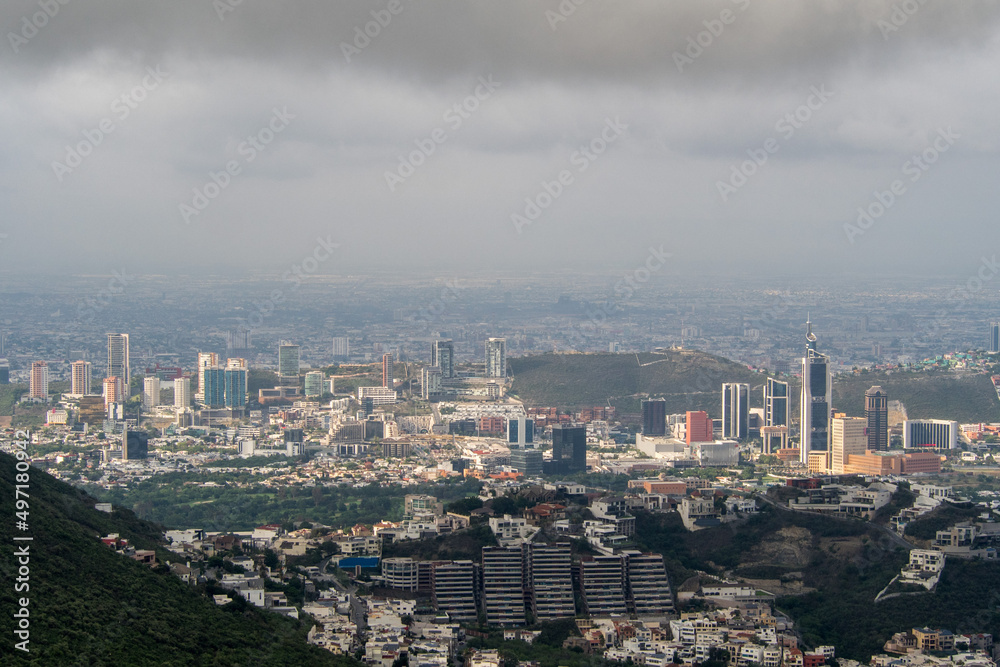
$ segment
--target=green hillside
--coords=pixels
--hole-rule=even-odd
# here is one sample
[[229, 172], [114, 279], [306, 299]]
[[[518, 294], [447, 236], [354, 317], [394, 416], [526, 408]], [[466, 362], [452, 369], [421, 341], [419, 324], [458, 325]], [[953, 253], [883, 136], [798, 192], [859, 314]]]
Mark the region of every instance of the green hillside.
[[[154, 571], [103, 546], [98, 537], [115, 531], [139, 548], [155, 547], [160, 528], [136, 518], [131, 512], [116, 510], [112, 515], [94, 510], [94, 499], [36, 469], [30, 470], [29, 531], [17, 535], [31, 535], [28, 591], [14, 591], [19, 565], [13, 551], [23, 543], [13, 541], [15, 514], [15, 460], [4, 453], [0, 458], [0, 503], [4, 537], [0, 542], [0, 573], [6, 584], [0, 590], [0, 605], [7, 611], [0, 621], [0, 631], [6, 638], [0, 657], [1, 665], [233, 665], [359, 665], [356, 661], [339, 657], [305, 643], [307, 624], [243, 605], [216, 606], [212, 600], [168, 573]], [[15, 619], [11, 616], [19, 597], [30, 598], [30, 654], [13, 650]]]
[[[549, 354], [509, 359], [513, 382], [512, 392], [529, 406], [551, 406], [573, 408], [612, 404], [622, 413], [638, 412], [640, 401], [649, 396], [666, 398], [668, 414], [691, 410], [706, 410], [713, 417], [720, 417], [721, 388], [722, 382], [745, 382], [751, 387], [750, 407], [762, 407], [762, 388], [767, 376], [727, 359], [694, 350], [672, 350], [661, 353], [621, 354]], [[833, 377], [833, 403], [836, 410], [852, 415], [862, 415], [864, 408], [864, 393], [871, 385], [881, 385], [889, 394], [890, 399], [903, 401], [910, 418], [946, 418], [967, 422], [1000, 420], [1000, 404], [988, 375], [978, 375], [942, 370], [915, 372], [903, 371], [844, 374]], [[792, 421], [797, 424], [799, 379], [784, 377], [790, 384]]]
[[726, 382], [745, 382], [750, 384], [752, 393], [758, 396], [765, 376], [724, 358], [693, 350], [672, 350], [660, 353], [628, 354], [550, 354], [509, 359], [513, 379], [513, 392], [529, 406], [585, 407], [612, 404], [625, 413], [639, 410], [639, 401], [648, 396], [666, 398], [668, 414], [690, 410], [706, 410], [715, 415], [719, 410], [721, 383]]
[[989, 375], [975, 375], [942, 370], [916, 372], [869, 373], [835, 376], [833, 384], [834, 406], [852, 415], [862, 415], [864, 410], [864, 392], [873, 385], [880, 385], [889, 395], [890, 400], [901, 400], [906, 407], [910, 419], [934, 418], [953, 419], [962, 422], [994, 422], [1000, 420], [1000, 405]]

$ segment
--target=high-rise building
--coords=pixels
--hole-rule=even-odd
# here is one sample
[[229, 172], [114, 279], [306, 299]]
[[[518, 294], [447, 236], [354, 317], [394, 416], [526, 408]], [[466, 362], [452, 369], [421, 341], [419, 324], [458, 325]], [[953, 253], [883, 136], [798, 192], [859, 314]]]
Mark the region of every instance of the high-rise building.
[[144, 411], [160, 405], [160, 381], [158, 377], [145, 377], [143, 383], [143, 390], [142, 403]]
[[209, 408], [220, 408], [225, 406], [226, 370], [220, 366], [216, 365], [207, 367], [202, 369], [203, 385], [203, 394], [201, 402]]
[[532, 445], [510, 445], [510, 467], [527, 478], [533, 478], [541, 476], [543, 472], [543, 455], [541, 450]]
[[385, 587], [398, 590], [417, 592], [419, 585], [419, 573], [421, 562], [415, 561], [411, 558], [384, 558], [380, 563]]
[[714, 441], [714, 428], [712, 420], [705, 411], [686, 411], [686, 444], [691, 444], [697, 442], [710, 442]]
[[199, 402], [205, 402], [205, 383], [204, 370], [210, 367], [214, 367], [218, 365], [218, 358], [216, 353], [212, 352], [199, 352], [197, 358], [197, 366], [198, 388], [195, 397]]
[[397, 393], [393, 390], [380, 386], [364, 386], [357, 389], [357, 400], [363, 404], [366, 399], [371, 400], [373, 406], [394, 404], [397, 400]]
[[530, 444], [534, 443], [534, 419], [523, 417], [512, 417], [507, 420], [507, 440], [509, 444]]
[[279, 343], [278, 354], [278, 375], [286, 378], [291, 377], [298, 378], [300, 369], [300, 346], [286, 342]]
[[183, 377], [173, 380], [174, 388], [174, 407], [180, 409], [184, 409], [190, 407], [191, 403], [191, 378]]
[[289, 428], [284, 430], [284, 441], [287, 456], [298, 456], [303, 453], [304, 443], [304, 431], [300, 428]]
[[554, 544], [532, 544], [527, 547], [528, 551], [526, 556], [528, 591], [533, 615], [535, 622], [546, 622], [575, 616], [575, 608], [572, 575], [571, 547], [568, 542]]
[[459, 623], [475, 621], [478, 615], [476, 576], [476, 566], [470, 559], [436, 564], [432, 573], [433, 603], [438, 612], [447, 613], [450, 621]]
[[71, 367], [71, 394], [80, 396], [89, 394], [91, 390], [92, 378], [92, 366], [90, 362], [80, 360], [73, 363]]
[[764, 386], [764, 427], [771, 427], [790, 426], [789, 394], [789, 386], [787, 382], [783, 382], [769, 377]]
[[542, 473], [542, 451], [534, 444], [534, 420], [523, 417], [507, 419], [507, 438], [510, 451], [510, 467], [527, 477], [539, 477]]
[[129, 430], [127, 424], [123, 430], [121, 443], [122, 447], [122, 460], [139, 460], [148, 458], [148, 437], [145, 432], [133, 430]]
[[4, 358], [0, 358], [0, 385], [4, 385], [9, 384], [10, 372], [8, 359]]
[[666, 400], [662, 399], [654, 399], [642, 402], [642, 434], [648, 436], [664, 436], [666, 433]]
[[118, 403], [123, 403], [125, 399], [123, 392], [121, 379], [115, 376], [104, 378], [103, 385], [103, 392], [105, 407]]
[[423, 368], [421, 372], [421, 394], [423, 399], [428, 400], [432, 395], [440, 393], [442, 373], [441, 369], [435, 366]]
[[389, 389], [394, 389], [393, 357], [393, 353], [385, 353], [382, 357], [382, 386]]
[[552, 436], [553, 442], [552, 459], [557, 468], [556, 474], [586, 472], [586, 426], [577, 424], [572, 425], [564, 424], [557, 424], [552, 426]]
[[491, 625], [504, 626], [523, 625], [525, 621], [524, 575], [522, 548], [518, 547], [507, 548], [503, 547], [483, 547], [482, 554], [483, 596], [487, 623]]
[[811, 328], [811, 321], [807, 321], [806, 347], [805, 356], [801, 358], [802, 380], [800, 415], [800, 459], [803, 464], [809, 465], [809, 454], [829, 452], [829, 446], [832, 392], [832, 383], [829, 371], [829, 357], [817, 351], [817, 339]]
[[49, 371], [47, 363], [43, 361], [32, 362], [29, 380], [29, 396], [34, 399], [39, 399], [44, 401], [48, 401], [49, 377]]
[[314, 397], [321, 396], [324, 392], [324, 382], [325, 374], [321, 371], [308, 371], [304, 377], [304, 392], [307, 397]]
[[350, 352], [349, 337], [334, 337], [332, 345], [332, 354], [335, 359], [342, 360], [349, 358]]
[[628, 550], [625, 554], [627, 561], [627, 573], [630, 611], [638, 616], [661, 616], [674, 612], [673, 598], [662, 555]]
[[623, 615], [627, 613], [625, 594], [626, 586], [625, 568], [622, 555], [596, 555], [582, 557], [580, 564], [580, 581], [582, 595], [586, 612], [590, 616], [600, 616]]
[[888, 427], [888, 402], [887, 393], [879, 386], [873, 386], [865, 392], [865, 417], [867, 421], [867, 449], [873, 451], [885, 451], [889, 450]]
[[227, 358], [225, 368], [228, 369], [242, 369], [249, 370], [249, 364], [245, 358], [233, 357]]
[[246, 407], [247, 403], [247, 390], [248, 370], [244, 368], [228, 368], [223, 371], [224, 375], [224, 404], [227, 408], [234, 409], [241, 409]]
[[440, 340], [432, 342], [431, 351], [431, 366], [435, 366], [440, 368], [442, 378], [454, 378], [454, 343], [450, 340]]
[[722, 388], [722, 437], [740, 440], [746, 439], [749, 434], [749, 385], [741, 383], [723, 383]]
[[903, 426], [903, 445], [905, 449], [919, 448], [954, 449], [958, 447], [959, 425], [957, 421], [953, 421], [929, 419], [930, 420], [905, 420]]
[[866, 419], [858, 417], [846, 417], [839, 414], [831, 419], [831, 444], [830, 469], [835, 474], [843, 474], [850, 455], [863, 455], [867, 448]]
[[107, 412], [106, 406], [103, 398], [98, 395], [82, 395], [79, 400], [79, 411], [77, 421], [86, 423], [91, 426], [98, 426], [102, 425], [105, 419]]
[[486, 357], [486, 377], [491, 378], [507, 378], [507, 372], [506, 343], [506, 338], [488, 338], [485, 345]]
[[108, 357], [106, 377], [119, 377], [124, 391], [128, 393], [130, 385], [129, 335], [122, 333], [108, 333], [107, 337], [108, 341]]
[[1000, 352], [1000, 322], [990, 322], [989, 351], [991, 353], [996, 353]]

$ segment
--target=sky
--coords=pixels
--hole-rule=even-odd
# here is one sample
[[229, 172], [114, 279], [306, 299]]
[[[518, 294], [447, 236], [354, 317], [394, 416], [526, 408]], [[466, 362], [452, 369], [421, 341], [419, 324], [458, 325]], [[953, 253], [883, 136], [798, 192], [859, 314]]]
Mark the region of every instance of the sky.
[[462, 2], [227, 0], [110, 2], [103, 0], [5, 0], [0, 6], [0, 208], [0, 272], [112, 274], [114, 270], [164, 274], [278, 272], [297, 266], [332, 275], [377, 270], [435, 274], [500, 271], [632, 271], [658, 256], [665, 275], [923, 274], [971, 276], [1000, 249], [997, 226], [1000, 125], [1000, 7], [993, 1], [847, 0], [467, 0]]

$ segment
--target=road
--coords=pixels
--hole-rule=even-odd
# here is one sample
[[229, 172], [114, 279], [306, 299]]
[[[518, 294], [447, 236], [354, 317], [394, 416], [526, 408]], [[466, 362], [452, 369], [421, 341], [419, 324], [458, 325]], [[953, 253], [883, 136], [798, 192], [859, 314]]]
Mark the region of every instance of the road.
[[367, 629], [366, 615], [366, 604], [355, 594], [357, 586], [346, 587], [341, 583], [337, 577], [327, 574], [327, 568], [331, 561], [335, 557], [331, 556], [321, 561], [318, 567], [320, 573], [319, 578], [332, 584], [338, 592], [350, 595], [351, 615], [351, 620], [356, 625], [359, 636]]

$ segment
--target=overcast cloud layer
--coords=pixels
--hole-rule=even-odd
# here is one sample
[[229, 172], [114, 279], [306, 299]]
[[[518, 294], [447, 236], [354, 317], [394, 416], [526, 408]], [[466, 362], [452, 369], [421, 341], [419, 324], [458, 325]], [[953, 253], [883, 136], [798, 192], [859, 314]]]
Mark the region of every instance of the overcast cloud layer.
[[1000, 110], [1000, 7], [994, 2], [835, 0], [629, 0], [293, 2], [289, 1], [107, 2], [96, 0], [5, 1], [0, 7], [0, 78], [0, 270], [106, 273], [123, 266], [141, 274], [280, 269], [336, 242], [318, 270], [327, 274], [398, 268], [428, 271], [522, 269], [628, 270], [644, 262], [652, 245], [673, 252], [671, 272], [821, 272], [970, 274], [998, 249]]

